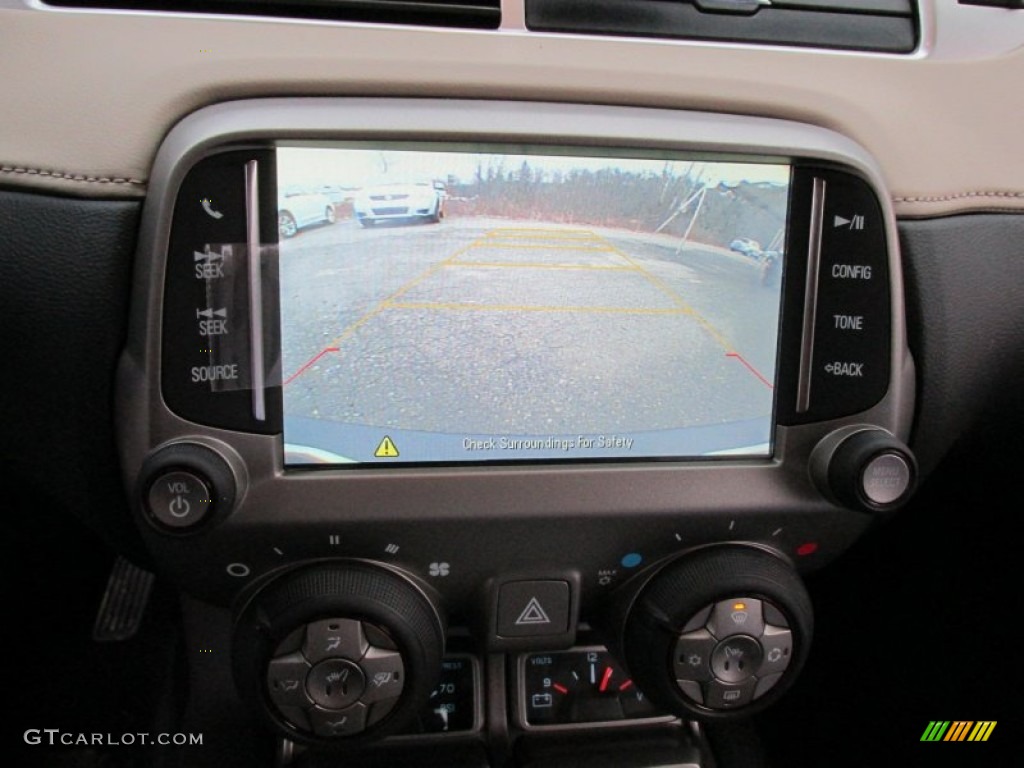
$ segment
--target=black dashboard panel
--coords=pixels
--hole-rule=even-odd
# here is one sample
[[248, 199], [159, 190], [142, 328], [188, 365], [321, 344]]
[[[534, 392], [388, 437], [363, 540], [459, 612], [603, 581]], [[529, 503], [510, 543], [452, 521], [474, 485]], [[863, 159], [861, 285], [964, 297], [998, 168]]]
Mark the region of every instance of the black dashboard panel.
[[[165, 372], [163, 397], [172, 410], [202, 424], [251, 432], [276, 432], [280, 430], [280, 393], [268, 396], [272, 413], [260, 422], [253, 417], [249, 340], [254, 332], [246, 260], [246, 168], [248, 162], [258, 162], [264, 187], [273, 190], [272, 152], [252, 149], [220, 154], [207, 160], [205, 173], [192, 172], [179, 189], [164, 292], [167, 320], [164, 325], [161, 366]], [[267, 325], [265, 347], [273, 349], [277, 338], [274, 296], [277, 282], [273, 273], [266, 274]], [[272, 234], [276, 229], [273, 191], [260, 209], [261, 230]], [[219, 216], [214, 219], [198, 201], [214, 200]], [[225, 304], [230, 307], [230, 318], [217, 315]], [[217, 253], [210, 255], [209, 243], [217, 243]]]
[[[697, 113], [556, 105], [365, 99], [235, 103], [202, 111], [171, 132], [157, 160], [142, 227], [130, 339], [118, 373], [120, 453], [141, 532], [162, 571], [189, 594], [236, 616], [232, 641], [235, 679], [245, 699], [296, 743], [356, 748], [409, 723], [442, 665], [433, 619], [450, 627], [448, 641], [474, 654], [497, 654], [514, 668], [514, 653], [569, 649], [578, 641], [607, 647], [628, 669], [594, 668], [596, 693], [640, 684], [663, 712], [712, 721], [763, 709], [789, 688], [808, 654], [812, 621], [799, 576], [836, 558], [867, 529], [873, 512], [896, 508], [913, 492], [916, 468], [905, 440], [912, 415], [914, 370], [905, 342], [898, 239], [884, 186], [872, 160], [858, 146], [831, 132], [793, 123]], [[408, 435], [384, 423], [376, 464], [295, 465], [279, 432], [284, 370], [278, 299], [296, 262], [328, 281], [343, 263], [296, 249], [295, 242], [339, 242], [336, 254], [358, 254], [354, 242], [384, 242], [395, 266], [410, 231], [425, 255], [443, 246], [414, 279], [397, 278], [332, 342], [297, 371], [302, 373], [386, 310], [467, 309], [445, 298], [458, 283], [446, 266], [510, 271], [510, 245], [530, 270], [586, 268], [565, 258], [619, 258], [618, 268], [672, 296], [657, 257], [683, 275], [745, 274], [739, 296], [782, 295], [780, 307], [760, 324], [779, 329], [779, 375], [763, 376], [728, 345], [710, 363], [694, 353], [690, 367], [727, 370], [747, 385], [775, 389], [773, 434], [765, 447], [704, 456], [681, 453], [593, 460], [419, 463], [399, 460]], [[376, 142], [381, 166], [400, 162], [384, 150], [467, 146], [480, 146], [550, 152], [684, 158], [703, 175], [742, 161], [787, 169], [789, 228], [744, 256], [745, 240], [697, 246], [687, 243], [706, 195], [757, 201], [765, 182], [705, 183], [679, 202], [670, 220], [694, 210], [666, 251], [651, 250], [656, 232], [622, 235], [558, 221], [491, 218], [452, 255], [446, 243], [477, 219], [485, 184], [515, 177], [477, 171], [472, 194], [449, 172], [446, 183], [379, 191], [376, 204], [355, 195], [354, 211], [363, 218], [415, 213], [427, 222], [344, 221], [318, 191], [285, 192], [273, 162], [282, 145]], [[509, 680], [509, 707], [542, 710], [560, 689], [526, 691]], [[442, 290], [440, 305], [394, 301], [419, 286]], [[338, 312], [327, 293], [311, 286], [289, 308], [310, 304]], [[675, 309], [719, 343], [724, 337], [685, 302]], [[674, 261], [685, 248], [696, 248], [708, 266], [682, 268]], [[472, 250], [503, 253], [502, 262], [455, 263]], [[481, 350], [463, 374], [495, 376]], [[385, 323], [387, 345], [403, 345], [402, 329]], [[349, 286], [374, 265], [365, 262], [347, 274]], [[416, 194], [426, 200], [416, 210], [395, 207]], [[680, 656], [668, 666], [646, 646]], [[664, 591], [681, 578], [700, 588]], [[518, 175], [539, 187], [524, 159]], [[321, 149], [314, 159], [323, 166], [337, 157]], [[523, 308], [497, 304], [507, 318]], [[529, 289], [550, 293], [551, 278]], [[687, 290], [699, 296], [701, 279], [692, 279]]]
[[[679, 113], [543, 106], [513, 111], [493, 103], [392, 102], [370, 100], [293, 102], [294, 122], [280, 122], [290, 103], [237, 105], [197, 117], [198, 137], [187, 127], [171, 137], [155, 178], [168, 180], [149, 200], [141, 278], [150, 284], [135, 300], [132, 341], [122, 367], [123, 414], [121, 447], [132, 487], [139, 459], [164, 444], [193, 440], [221, 454], [234, 473], [243, 514], [237, 508], [224, 523], [185, 543], [144, 527], [147, 537], [198, 594], [223, 601], [248, 583], [227, 569], [240, 561], [254, 577], [295, 561], [275, 550], [325, 556], [386, 557], [430, 580], [433, 567], [473, 548], [468, 544], [502, 521], [504, 538], [519, 540], [538, 525], [558, 530], [572, 520], [603, 520], [605, 535], [588, 537], [580, 564], [561, 564], [562, 534], [534, 542], [532, 553], [514, 552], [515, 570], [544, 574], [575, 573], [582, 580], [584, 609], [607, 587], [629, 576], [618, 562], [634, 551], [640, 553], [628, 569], [672, 556], [681, 541], [691, 546], [717, 540], [721, 518], [733, 512], [752, 516], [742, 535], [792, 555], [809, 540], [817, 541], [816, 563], [831, 558], [866, 520], [833, 511], [812, 484], [808, 464], [815, 443], [837, 428], [869, 423], [900, 436], [908, 426], [912, 369], [903, 343], [902, 301], [892, 224], [860, 181], [808, 165], [816, 155], [828, 165], [845, 157], [869, 177], [873, 172], [856, 148], [831, 134], [791, 124]], [[203, 313], [232, 311], [199, 307], [175, 286], [194, 283], [191, 256], [203, 238], [180, 248], [171, 239], [173, 265], [166, 285], [161, 268], [170, 218], [169, 204], [184, 173], [179, 152], [195, 158], [214, 143], [201, 132], [216, 129], [224, 140], [372, 137], [399, 139], [446, 136], [449, 110], [458, 110], [463, 128], [450, 134], [456, 141], [468, 133], [497, 139], [656, 147], [760, 157], [799, 152], [784, 322], [775, 460], [578, 465], [561, 471], [539, 464], [505, 468], [428, 470], [400, 467], [380, 473], [281, 470], [280, 444], [273, 438], [211, 430], [179, 419], [179, 386], [168, 389], [168, 381], [186, 380], [187, 364], [156, 368], [157, 334], [163, 333], [163, 362], [178, 361], [176, 349], [206, 342], [191, 332]], [[484, 554], [478, 562], [460, 562], [442, 584], [456, 606], [470, 606], [484, 574], [506, 571]], [[408, 532], [424, 525], [418, 556], [409, 561], [393, 523]], [[625, 531], [636, 526], [636, 514], [651, 514], [643, 540], [620, 552]], [[830, 526], [782, 524], [813, 512], [837, 516]], [[741, 477], [763, 489], [754, 505], [748, 492], [730, 493], [731, 479]], [[837, 337], [834, 317], [867, 322], [874, 335], [860, 328]], [[209, 404], [226, 397], [244, 412], [245, 390], [221, 394], [208, 384]], [[225, 534], [237, 525], [275, 537], [274, 544]], [[698, 527], [683, 534], [674, 530], [682, 508]], [[843, 250], [862, 238], [874, 238], [874, 247]], [[276, 383], [269, 377], [266, 402], [276, 403]], [[210, 423], [205, 399], [194, 420]], [[331, 526], [345, 521], [344, 543]], [[828, 347], [832, 338], [846, 339], [837, 351]], [[862, 349], [850, 345], [856, 339], [873, 340]], [[194, 398], [206, 387], [187, 383]], [[459, 521], [453, 528], [437, 528], [442, 520]], [[881, 287], [861, 297], [860, 285]], [[269, 202], [260, 204], [265, 228]], [[891, 255], [873, 256], [887, 243]], [[161, 407], [160, 388], [171, 410]], [[263, 322], [274, 325], [276, 309]], [[780, 519], [762, 513], [773, 508]]]
[[[942, 220], [901, 223], [900, 232], [908, 279], [909, 337], [922, 375], [919, 419], [912, 444], [925, 467], [935, 465], [950, 447], [961, 443], [983, 462], [983, 443], [976, 434], [979, 425], [987, 430], [993, 419], [1005, 424], [1005, 414], [1020, 412], [1020, 397], [1010, 385], [1020, 373], [1021, 358], [1013, 343], [1015, 328], [1013, 311], [1003, 312], [1021, 295], [1012, 288], [1019, 260], [1015, 257], [1021, 223], [1018, 216], [957, 216]], [[857, 551], [844, 564], [811, 579], [812, 593], [842, 603], [843, 595], [827, 589], [848, 571], [871, 567], [875, 575], [867, 582], [851, 574], [860, 585], [857, 590], [886, 590], [887, 579], [898, 579], [906, 549], [921, 542], [920, 525], [939, 526], [952, 538], [931, 559], [969, 557], [958, 549], [960, 542], [984, 549], [983, 529], [1000, 525], [996, 509], [985, 512], [982, 527], [961, 521], [930, 492], [926, 509], [913, 509], [913, 517], [881, 531], [883, 538], [898, 537], [879, 553], [879, 536]], [[216, 763], [226, 765], [260, 759], [260, 749], [270, 750], [232, 692], [233, 683], [226, 679], [217, 659], [198, 657], [190, 662], [193, 668], [193, 688], [206, 703], [194, 708], [182, 727], [204, 728], [212, 744], [226, 745], [245, 732], [252, 751], [216, 747], [191, 756], [201, 763], [216, 753]], [[11, 253], [38, 253], [34, 244], [46, 238], [51, 258], [35, 258], [39, 268], [60, 267], [51, 254], [74, 254], [76, 241], [49, 225], [41, 225], [30, 241], [20, 240], [14, 222], [65, 220], [84, 207], [89, 216], [74, 221], [91, 222], [94, 227], [122, 225], [124, 215], [134, 220], [133, 206], [75, 203], [40, 196], [3, 193], [3, 205], [6, 241], [17, 246]], [[37, 500], [46, 496], [47, 481], [26, 463], [30, 457], [40, 455], [37, 448], [25, 453], [26, 446], [40, 445], [37, 431], [24, 424], [24, 408], [13, 406], [14, 379], [8, 379], [4, 400], [8, 427], [3, 431], [13, 465], [25, 468], [20, 486], [9, 494], [24, 514], [42, 514]], [[20, 290], [5, 294], [4, 341], [11, 359], [32, 370], [59, 372], [33, 363], [37, 350], [21, 344], [24, 317], [28, 317], [34, 304], [25, 304], [37, 294]], [[38, 394], [45, 392], [56, 401], [68, 398], [82, 375], [103, 381], [104, 355], [90, 355], [77, 361], [74, 376], [36, 377], [33, 394], [20, 396], [21, 404], [39, 402]], [[222, 622], [230, 630], [230, 616], [225, 612], [187, 599], [190, 646], [228, 646], [215, 629]], [[109, 301], [86, 301], [77, 316], [76, 327], [118, 327]], [[837, 607], [828, 607], [821, 620], [834, 628], [830, 639], [818, 638], [818, 654], [843, 653], [845, 647], [834, 631], [863, 613], [845, 614]], [[953, 570], [941, 582], [920, 583], [926, 572], [887, 602], [912, 595], [913, 585], [934, 588], [938, 583], [946, 599], [976, 601], [979, 596], [957, 593], [959, 579]], [[476, 735], [467, 742], [449, 738], [444, 758], [486, 764], [487, 758]], [[409, 759], [410, 753], [423, 760], [423, 744], [384, 743], [376, 748], [377, 761]], [[770, 747], [785, 752], [785, 724], [777, 719], [795, 711], [782, 703], [766, 723], [771, 729]], [[129, 229], [94, 250], [91, 255], [122, 253], [120, 264], [126, 264], [133, 238]], [[608, 741], [603, 748], [631, 753], [644, 744], [652, 750], [660, 749], [636, 731], [616, 742]], [[557, 742], [521, 744], [521, 756], [539, 758], [565, 754]], [[731, 733], [725, 745], [716, 740], [716, 728], [706, 729], [719, 758], [736, 750], [748, 735]], [[110, 523], [111, 505], [104, 505], [103, 522], [96, 522], [99, 529], [131, 541], [130, 529]], [[966, 693], [968, 702], [993, 704], [991, 689], [980, 682]], [[926, 711], [922, 704], [895, 718], [904, 729], [919, 729], [915, 716]], [[966, 463], [972, 476], [999, 486], [991, 468]], [[33, 425], [52, 419], [68, 426], [58, 409], [48, 408], [33, 415]], [[69, 267], [36, 280], [53, 286], [68, 285], [63, 276], [73, 273]], [[965, 699], [948, 693], [934, 700], [944, 708], [962, 707]], [[94, 468], [115, 459], [102, 450], [93, 450], [88, 466]], [[817, 684], [802, 687], [793, 704], [799, 713]], [[855, 702], [856, 692], [846, 685], [828, 687], [828, 696], [848, 696]], [[1010, 727], [1004, 702], [994, 704], [1001, 727]], [[224, 722], [226, 730], [209, 726], [224, 710], [237, 713]], [[317, 765], [335, 758], [310, 754], [302, 758], [304, 764]], [[1005, 765], [996, 759], [991, 747], [979, 758], [985, 765]], [[940, 615], [948, 622], [959, 621], [953, 602]], [[68, 437], [67, 447], [77, 444], [98, 445], [93, 436], [87, 439]], [[991, 397], [976, 397], [978, 382], [989, 382]], [[496, 679], [489, 663], [478, 679], [478, 684]], [[492, 697], [487, 705], [491, 717], [502, 710]], [[1002, 446], [1010, 445], [1005, 432], [994, 428]], [[964, 492], [958, 498], [965, 504], [978, 501]], [[863, 714], [850, 711], [851, 722], [863, 722]], [[982, 495], [987, 502], [1003, 503], [987, 491]], [[880, 757], [887, 754], [879, 743], [872, 752]], [[523, 535], [522, 541], [528, 544], [537, 528]], [[915, 560], [915, 569], [928, 568], [927, 561]], [[90, 435], [103, 434], [99, 420]], [[822, 658], [809, 669], [821, 673]], [[963, 406], [952, 411], [945, 403], [958, 402]], [[929, 510], [942, 508], [941, 514], [933, 519]], [[977, 344], [977, 338], [992, 339], [992, 344]], [[831, 725], [822, 732], [822, 738], [836, 729]], [[956, 354], [944, 353], [952, 345], [960, 351]], [[3, 282], [7, 287], [19, 284], [14, 279]], [[908, 745], [903, 753], [909, 758], [913, 751]], [[124, 276], [121, 269], [112, 269], [112, 274]], [[59, 444], [46, 441], [50, 451]], [[68, 328], [69, 338], [74, 338], [74, 328]], [[880, 572], [877, 568], [879, 562], [887, 563]], [[955, 416], [957, 427], [948, 427]], [[540, 528], [542, 534], [556, 529]], [[917, 680], [923, 691], [926, 682]]]
[[1024, 410], [1019, 383], [1024, 375], [1024, 357], [1019, 339], [1019, 319], [1024, 311], [1024, 261], [1020, 256], [1024, 225], [1023, 216], [992, 214], [902, 222], [900, 232], [908, 281], [908, 326], [910, 341], [921, 375], [913, 441], [923, 468], [932, 470], [953, 446], [976, 432], [979, 424], [1002, 420], [1004, 414], [1019, 414]]
[[891, 53], [911, 53], [919, 40], [916, 4], [907, 0], [878, 0], [874, 1], [798, 0], [766, 3], [755, 0], [685, 0], [671, 3], [654, 0], [605, 0], [582, 2], [578, 0], [527, 0], [527, 25], [531, 29], [579, 34], [625, 35], [815, 47]]
[[[8, 365], [0, 401], [2, 456], [11, 495], [52, 497], [120, 549], [145, 562], [146, 553], [128, 522], [131, 515], [122, 500], [111, 416], [115, 396], [111, 372], [126, 338], [133, 255], [141, 206], [132, 202], [83, 201], [0, 189], [0, 237], [3, 243], [0, 274], [3, 295], [0, 304], [0, 345]], [[96, 461], [85, 465], [81, 460], [84, 445]], [[62, 482], [52, 483], [53, 467], [60, 467]]]
[[209, 0], [0, 0], [5, 115], [0, 126], [0, 508], [5, 512], [9, 696], [7, 763], [28, 768], [393, 768], [652, 768], [862, 768], [867, 765], [1017, 767], [1024, 716], [1014, 678], [1018, 484], [1023, 444], [1024, 191], [1019, 136], [1022, 0]]

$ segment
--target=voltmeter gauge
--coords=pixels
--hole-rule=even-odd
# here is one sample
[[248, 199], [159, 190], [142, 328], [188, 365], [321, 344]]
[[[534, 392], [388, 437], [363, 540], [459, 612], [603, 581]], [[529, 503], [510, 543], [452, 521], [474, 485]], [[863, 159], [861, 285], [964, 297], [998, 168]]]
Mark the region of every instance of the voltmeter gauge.
[[648, 700], [603, 646], [574, 649], [569, 651], [528, 654], [520, 658], [520, 695], [526, 724], [532, 726], [597, 723], [664, 717]]

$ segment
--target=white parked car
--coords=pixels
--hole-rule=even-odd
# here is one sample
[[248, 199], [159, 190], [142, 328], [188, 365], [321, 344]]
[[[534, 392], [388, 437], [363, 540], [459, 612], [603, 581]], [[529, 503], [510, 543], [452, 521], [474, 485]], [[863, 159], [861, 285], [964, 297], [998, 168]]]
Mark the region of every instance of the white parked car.
[[332, 224], [336, 221], [336, 212], [333, 202], [324, 194], [299, 188], [288, 188], [278, 196], [278, 220], [280, 238], [285, 239], [295, 236], [301, 228], [321, 223]]
[[438, 222], [444, 217], [444, 191], [433, 184], [423, 183], [406, 183], [384, 184], [365, 187], [356, 197], [354, 203], [355, 216], [362, 226], [370, 227], [379, 222], [396, 220]]

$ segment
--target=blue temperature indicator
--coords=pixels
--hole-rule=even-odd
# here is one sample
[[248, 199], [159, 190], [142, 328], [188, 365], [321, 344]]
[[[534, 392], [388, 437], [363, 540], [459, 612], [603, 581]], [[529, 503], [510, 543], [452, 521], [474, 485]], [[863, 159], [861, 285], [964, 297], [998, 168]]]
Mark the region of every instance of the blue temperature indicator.
[[639, 565], [643, 561], [643, 557], [638, 553], [629, 553], [624, 556], [621, 561], [621, 565], [626, 568], [633, 568]]

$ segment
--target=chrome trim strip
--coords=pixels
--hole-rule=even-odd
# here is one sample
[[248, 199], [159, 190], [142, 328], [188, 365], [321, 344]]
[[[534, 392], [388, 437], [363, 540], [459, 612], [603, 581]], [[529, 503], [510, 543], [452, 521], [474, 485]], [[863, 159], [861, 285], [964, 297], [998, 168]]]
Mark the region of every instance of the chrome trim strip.
[[811, 382], [813, 370], [813, 350], [815, 331], [815, 322], [818, 300], [819, 276], [826, 183], [824, 179], [816, 177], [813, 181], [811, 208], [811, 216], [802, 328], [796, 407], [796, 413], [806, 413], [810, 407]]
[[245, 167], [245, 182], [247, 247], [250, 335], [250, 362], [253, 417], [258, 421], [266, 421], [263, 333], [263, 310], [261, 256], [261, 241], [259, 225], [258, 174], [258, 160], [249, 160]]

